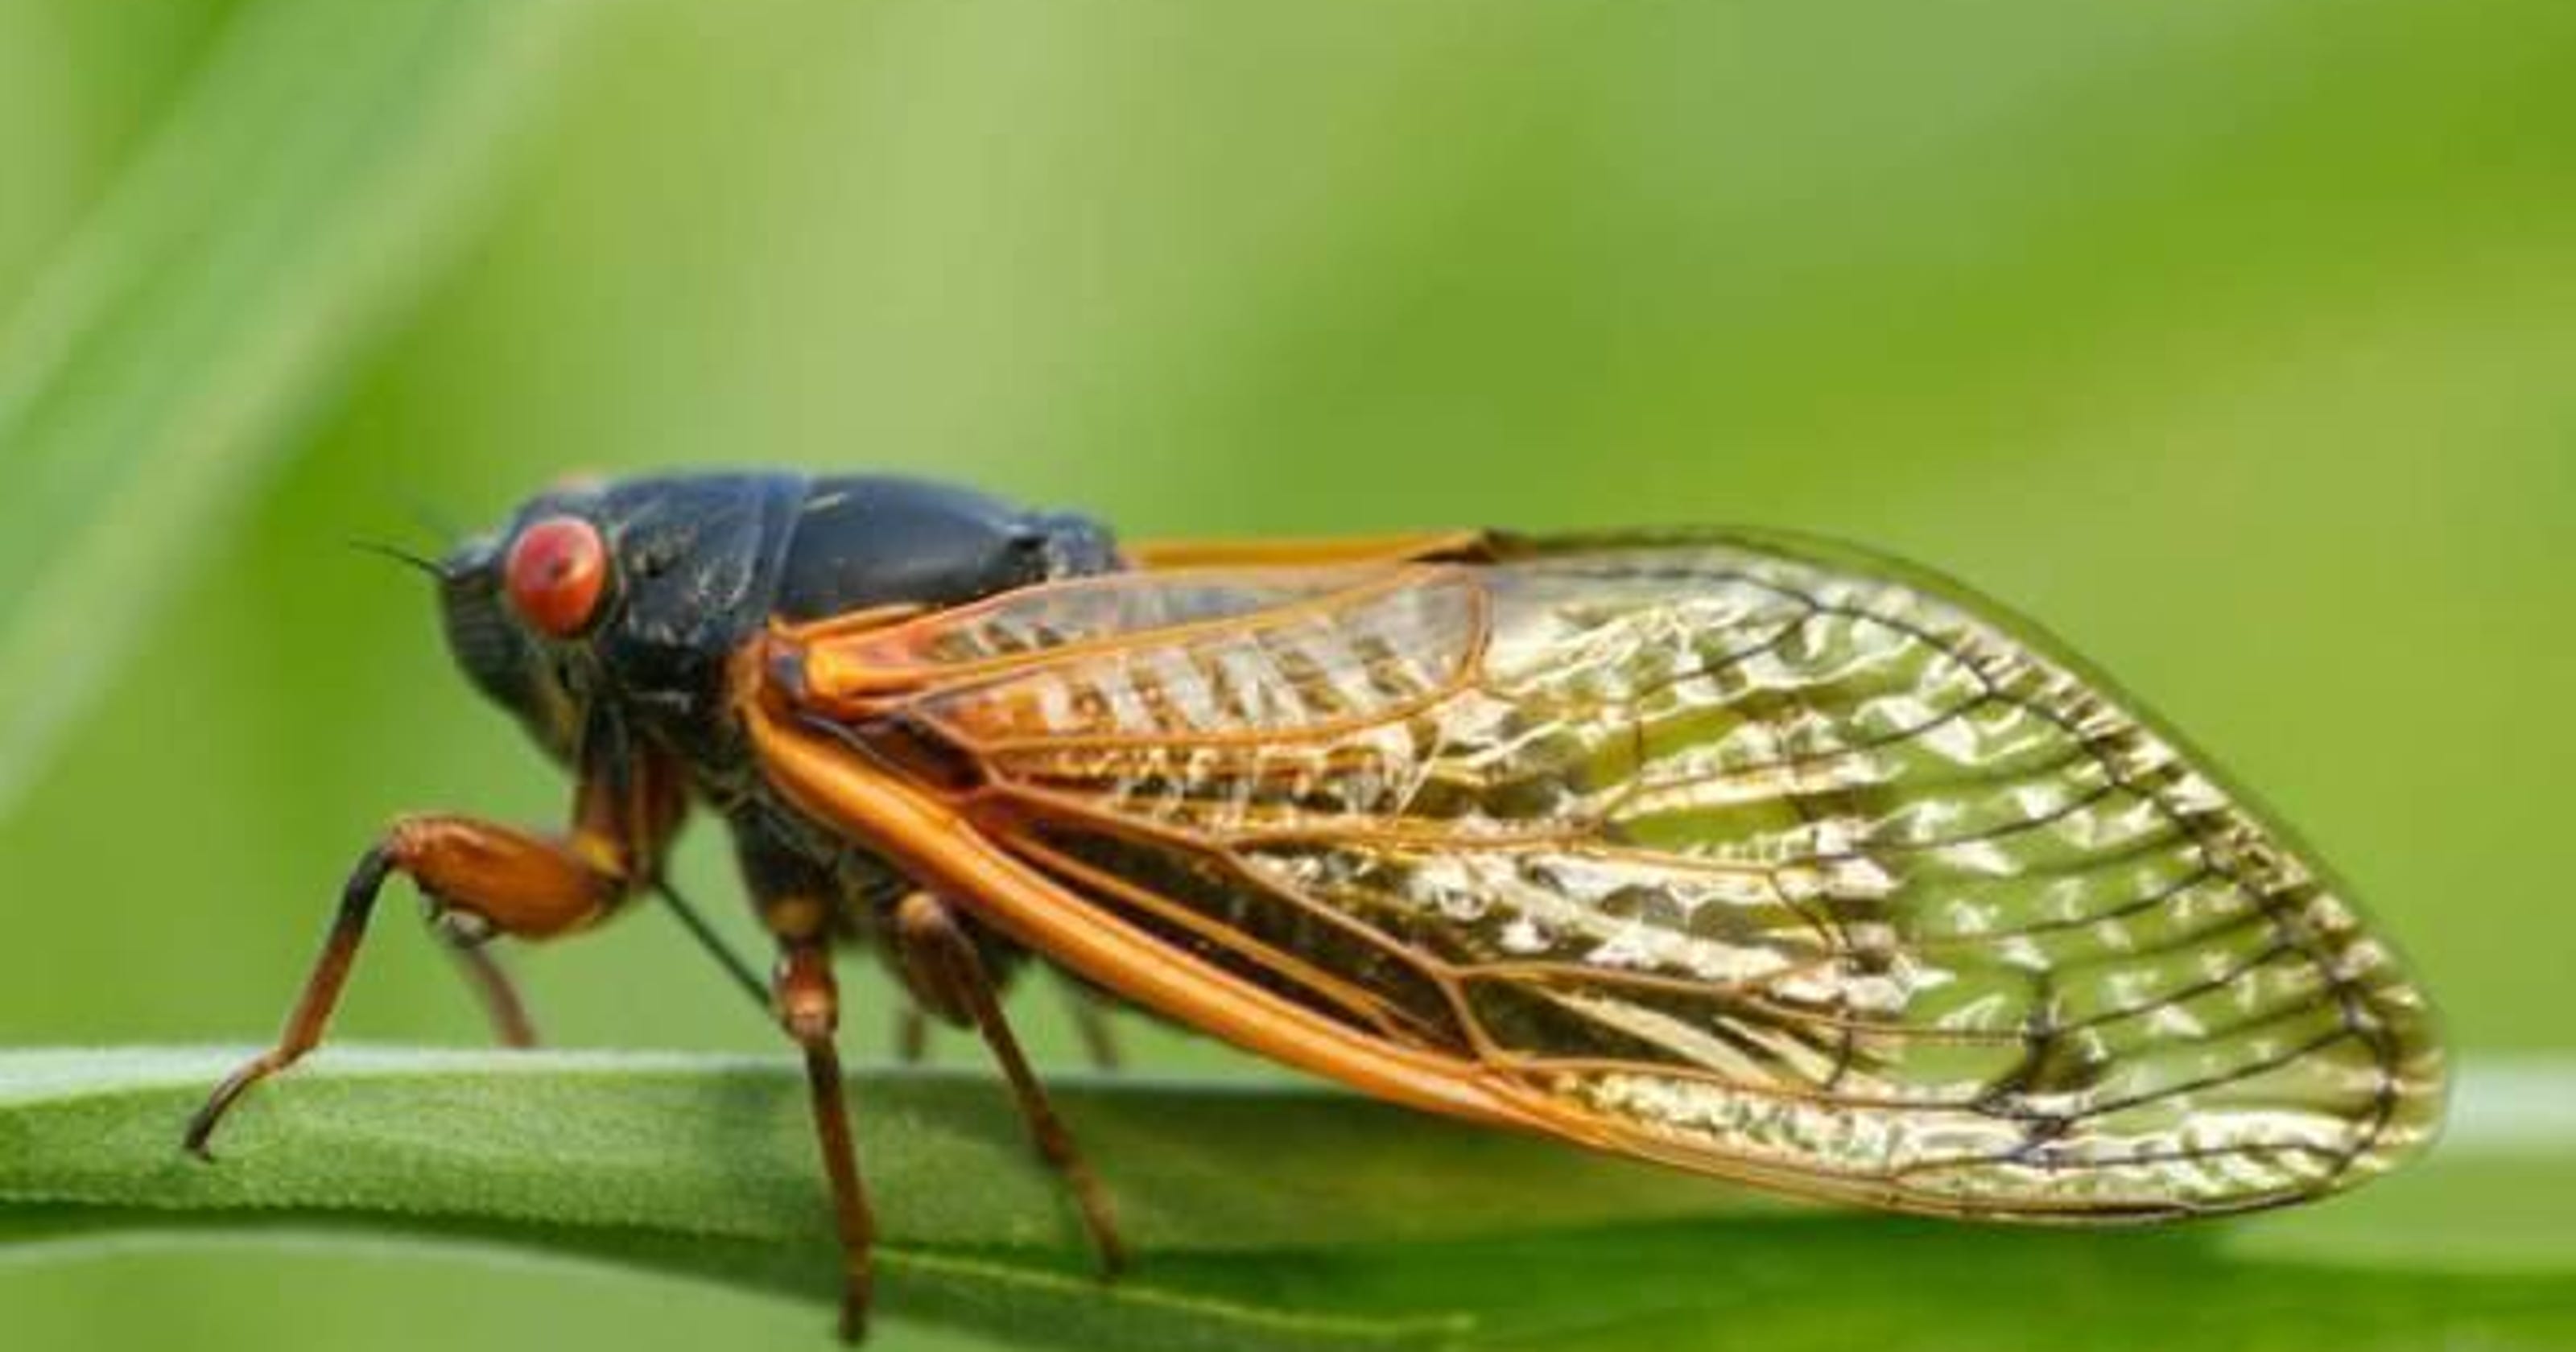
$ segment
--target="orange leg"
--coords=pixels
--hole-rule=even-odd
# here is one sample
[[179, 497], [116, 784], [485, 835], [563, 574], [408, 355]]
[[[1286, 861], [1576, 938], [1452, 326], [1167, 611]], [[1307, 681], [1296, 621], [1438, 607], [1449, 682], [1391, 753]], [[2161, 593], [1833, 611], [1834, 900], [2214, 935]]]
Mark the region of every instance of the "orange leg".
[[837, 1235], [843, 1255], [843, 1291], [839, 1327], [841, 1339], [854, 1343], [864, 1337], [873, 1291], [874, 1216], [859, 1170], [842, 1069], [835, 1042], [839, 1003], [827, 937], [784, 938], [774, 981], [777, 1012], [782, 1025], [803, 1051], [812, 1110], [822, 1162], [832, 1194]]
[[[431, 815], [405, 818], [363, 855], [343, 890], [340, 906], [317, 961], [276, 1045], [228, 1075], [190, 1121], [182, 1142], [191, 1153], [210, 1159], [209, 1138], [240, 1096], [258, 1082], [292, 1065], [319, 1043], [340, 996], [383, 884], [395, 873], [408, 875], [433, 902], [435, 922], [445, 931], [479, 940], [487, 931], [522, 937], [546, 937], [579, 927], [603, 913], [625, 892], [623, 869], [607, 861], [619, 851], [594, 845], [587, 849], [471, 818]], [[524, 1033], [525, 1018], [505, 980], [486, 985], [506, 1039], [515, 1024]]]
[[915, 892], [896, 905], [895, 928], [902, 958], [915, 988], [936, 995], [934, 1007], [971, 1017], [1011, 1087], [1040, 1156], [1064, 1178], [1080, 1209], [1104, 1276], [1114, 1276], [1126, 1266], [1127, 1255], [1108, 1196], [1050, 1103], [1006, 1019], [974, 941], [945, 904], [929, 893]]

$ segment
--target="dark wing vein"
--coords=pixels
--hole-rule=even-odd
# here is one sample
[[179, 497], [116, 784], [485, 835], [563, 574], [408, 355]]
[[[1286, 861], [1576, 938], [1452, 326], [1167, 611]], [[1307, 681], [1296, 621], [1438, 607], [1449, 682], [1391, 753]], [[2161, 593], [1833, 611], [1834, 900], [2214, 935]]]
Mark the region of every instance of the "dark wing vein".
[[1483, 1067], [1620, 1149], [1785, 1186], [1919, 1209], [2034, 1217], [2159, 1215], [2273, 1205], [2380, 1172], [2427, 1141], [2441, 1106], [2442, 1062], [2422, 999], [2334, 882], [2182, 743], [2074, 658], [1992, 605], [1894, 564], [1797, 544], [1711, 537], [1510, 545], [1496, 561], [1333, 575], [1115, 579], [1068, 600], [1005, 598], [971, 621], [905, 637], [963, 675], [931, 683], [908, 707], [982, 769], [977, 820], [1094, 905], [1374, 1036]]

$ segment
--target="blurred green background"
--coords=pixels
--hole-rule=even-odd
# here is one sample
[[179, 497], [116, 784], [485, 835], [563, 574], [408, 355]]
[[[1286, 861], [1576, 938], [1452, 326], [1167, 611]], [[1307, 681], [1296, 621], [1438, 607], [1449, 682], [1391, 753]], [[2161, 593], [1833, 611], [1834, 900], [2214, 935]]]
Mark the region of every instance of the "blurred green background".
[[[2576, 7], [2552, 0], [2476, 5], [1642, 4], [492, 3], [457, 43], [453, 5], [342, 6], [343, 21], [276, 20], [300, 0], [132, 5], [0, 0], [0, 357], [42, 347], [45, 297], [161, 155], [240, 155], [190, 141], [192, 118], [308, 128], [417, 95], [406, 80], [537, 27], [477, 123], [422, 158], [447, 186], [429, 207], [363, 182], [345, 191], [447, 224], [390, 240], [368, 320], [327, 326], [281, 389], [229, 500], [151, 547], [169, 590], [40, 760], [0, 831], [0, 1042], [58, 1044], [262, 1039], [291, 998], [347, 860], [389, 813], [424, 806], [552, 820], [565, 787], [449, 670], [418, 579], [342, 548], [354, 534], [419, 541], [418, 512], [478, 524], [566, 470], [768, 462], [921, 471], [1104, 516], [1134, 535], [1714, 521], [1809, 527], [1936, 563], [2042, 618], [2230, 763], [2334, 858], [2421, 966], [2468, 1055], [2570, 1048], [2567, 777], [2576, 748]], [[199, 1249], [0, 1268], [0, 1339], [13, 1347], [821, 1346], [815, 1310], [632, 1277], [391, 1253]], [[520, 956], [549, 1035], [569, 1044], [767, 1049], [766, 1029], [662, 918], [643, 913], [584, 942]], [[474, 1043], [481, 1022], [438, 953], [398, 922], [369, 950], [338, 1031], [349, 1038]], [[146, 248], [154, 282], [187, 283], [203, 237], [293, 238], [300, 191], [328, 199], [379, 159], [313, 159], [220, 183]], [[269, 336], [247, 301], [134, 348], [145, 376]], [[682, 875], [738, 923], [717, 842], [699, 838]], [[1258, 1074], [1216, 1050], [1148, 1036], [1157, 1062]], [[0, 501], [26, 468], [0, 417]]]

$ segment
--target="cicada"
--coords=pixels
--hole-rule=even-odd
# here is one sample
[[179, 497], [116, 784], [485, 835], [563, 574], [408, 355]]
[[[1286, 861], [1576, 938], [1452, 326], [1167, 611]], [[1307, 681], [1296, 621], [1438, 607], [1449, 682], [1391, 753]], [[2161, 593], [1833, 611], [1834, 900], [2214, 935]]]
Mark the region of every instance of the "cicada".
[[407, 875], [518, 1034], [517, 999], [479, 944], [581, 932], [659, 882], [668, 843], [692, 809], [722, 818], [777, 960], [765, 998], [803, 1057], [844, 1260], [843, 1331], [856, 1337], [869, 1306], [871, 1231], [836, 1047], [835, 944], [876, 945], [920, 1010], [981, 1033], [1112, 1271], [1123, 1255], [1110, 1199], [1050, 1106], [996, 994], [1027, 956], [1124, 1001], [1383, 1100], [1814, 1198], [1953, 1217], [2095, 1223], [2229, 1213], [2321, 1196], [2389, 1170], [2436, 1131], [2446, 1074], [2430, 1010], [2396, 957], [2326, 868], [2177, 735], [2027, 621], [1924, 569], [1806, 537], [1728, 530], [1548, 537], [1474, 531], [1311, 543], [1120, 544], [1097, 522], [902, 478], [709, 472], [562, 488], [535, 497], [502, 528], [431, 563], [456, 664], [576, 779], [569, 829], [548, 834], [445, 813], [402, 817], [362, 857], [282, 1040], [220, 1085], [186, 1133], [198, 1152], [240, 1092], [318, 1043], [385, 879]]

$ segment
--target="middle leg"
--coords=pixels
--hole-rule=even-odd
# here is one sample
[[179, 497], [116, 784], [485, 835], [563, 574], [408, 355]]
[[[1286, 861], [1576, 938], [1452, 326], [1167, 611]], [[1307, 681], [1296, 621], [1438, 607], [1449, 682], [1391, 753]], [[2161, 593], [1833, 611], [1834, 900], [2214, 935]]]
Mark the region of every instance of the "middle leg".
[[803, 1051], [811, 1105], [822, 1162], [832, 1194], [836, 1231], [843, 1257], [843, 1287], [839, 1332], [845, 1342], [856, 1343], [863, 1338], [873, 1295], [875, 1219], [859, 1170], [842, 1068], [835, 1041], [838, 1019], [838, 994], [827, 937], [784, 939], [774, 984], [777, 1013], [783, 1027]]
[[798, 856], [775, 832], [754, 820], [736, 822], [737, 857], [747, 886], [779, 951], [769, 992], [775, 1018], [802, 1051], [820, 1159], [829, 1186], [842, 1262], [841, 1337], [853, 1344], [863, 1338], [873, 1297], [875, 1220], [859, 1167], [846, 1085], [836, 1042], [841, 1002], [831, 958], [843, 913], [831, 873]]

